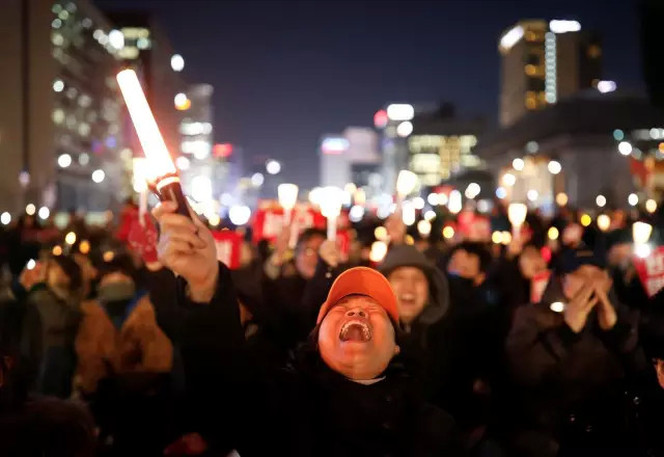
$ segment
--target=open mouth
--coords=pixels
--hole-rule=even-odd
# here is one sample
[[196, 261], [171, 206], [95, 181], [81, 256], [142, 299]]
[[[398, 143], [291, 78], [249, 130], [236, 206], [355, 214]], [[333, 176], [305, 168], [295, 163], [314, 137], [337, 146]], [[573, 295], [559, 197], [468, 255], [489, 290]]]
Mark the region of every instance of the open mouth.
[[411, 306], [415, 304], [415, 295], [413, 294], [401, 294], [399, 297], [399, 301], [402, 305], [407, 306]]
[[372, 332], [370, 327], [367, 323], [360, 320], [351, 320], [343, 324], [340, 332], [339, 337], [342, 342], [352, 341], [361, 342], [367, 342], [371, 340], [372, 336]]

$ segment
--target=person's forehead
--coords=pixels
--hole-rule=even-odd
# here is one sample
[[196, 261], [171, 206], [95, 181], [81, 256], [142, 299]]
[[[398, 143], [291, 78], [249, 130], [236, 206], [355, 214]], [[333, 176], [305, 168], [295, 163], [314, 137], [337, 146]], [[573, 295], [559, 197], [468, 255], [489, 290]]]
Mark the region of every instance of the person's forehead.
[[373, 298], [366, 295], [356, 294], [352, 294], [354, 295], [349, 295], [344, 297], [336, 302], [335, 306], [339, 306], [341, 305], [345, 306], [354, 305], [364, 305], [366, 306], [371, 305], [375, 305], [380, 306], [380, 304]]
[[394, 269], [390, 275], [390, 277], [397, 276], [417, 276], [424, 277], [426, 280], [426, 275], [424, 271], [420, 268], [412, 266], [402, 266]]

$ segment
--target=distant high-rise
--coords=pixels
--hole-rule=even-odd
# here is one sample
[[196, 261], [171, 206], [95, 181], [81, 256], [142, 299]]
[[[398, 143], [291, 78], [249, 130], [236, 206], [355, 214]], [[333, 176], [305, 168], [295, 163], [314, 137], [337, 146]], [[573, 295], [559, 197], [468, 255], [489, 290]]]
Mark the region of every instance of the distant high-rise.
[[580, 30], [581, 26], [577, 21], [563, 20], [523, 20], [504, 32], [499, 41], [499, 50], [502, 56], [500, 108], [500, 124], [508, 127], [529, 111], [537, 110], [554, 103], [559, 99], [570, 96], [581, 90], [596, 87], [601, 78], [601, 62], [602, 50], [599, 38], [595, 33]]

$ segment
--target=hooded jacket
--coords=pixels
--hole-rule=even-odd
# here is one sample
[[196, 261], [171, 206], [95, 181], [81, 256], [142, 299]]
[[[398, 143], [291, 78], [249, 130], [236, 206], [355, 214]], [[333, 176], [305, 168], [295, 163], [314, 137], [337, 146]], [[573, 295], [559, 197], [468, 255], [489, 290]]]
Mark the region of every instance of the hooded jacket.
[[396, 269], [402, 267], [414, 267], [419, 269], [424, 272], [428, 280], [430, 289], [429, 300], [423, 311], [416, 319], [412, 326], [413, 332], [418, 328], [427, 327], [442, 320], [450, 308], [449, 287], [446, 277], [419, 251], [414, 246], [408, 245], [394, 245], [388, 252], [383, 262], [379, 267], [380, 272], [387, 277]]

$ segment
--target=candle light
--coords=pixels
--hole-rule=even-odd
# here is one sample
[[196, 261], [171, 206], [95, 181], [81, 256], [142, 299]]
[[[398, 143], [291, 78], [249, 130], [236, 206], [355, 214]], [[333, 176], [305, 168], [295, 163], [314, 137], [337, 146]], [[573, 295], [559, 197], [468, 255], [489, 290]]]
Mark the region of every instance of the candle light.
[[342, 205], [342, 190], [334, 186], [324, 187], [322, 193], [322, 198], [320, 203], [322, 215], [327, 218], [327, 238], [330, 240], [336, 240], [337, 223], [337, 219], [340, 214]]
[[410, 194], [416, 187], [418, 182], [418, 178], [416, 174], [408, 170], [401, 170], [398, 175], [396, 186], [397, 191], [398, 203], [402, 202], [404, 198]]
[[298, 186], [294, 184], [289, 183], [285, 183], [279, 185], [277, 189], [278, 193], [278, 200], [280, 205], [284, 208], [285, 212], [285, 223], [288, 224], [290, 223], [292, 215], [292, 211], [296, 204], [298, 196], [299, 190]]
[[176, 169], [139, 82], [137, 75], [133, 70], [127, 69], [117, 73], [117, 80], [143, 150], [150, 164], [150, 169], [154, 178], [154, 183], [159, 196], [162, 201], [172, 201], [178, 204], [177, 213], [189, 217], [187, 205]]
[[527, 205], [520, 203], [511, 203], [508, 208], [508, 218], [513, 228], [513, 238], [518, 239], [519, 237], [521, 227], [525, 221], [527, 213]]
[[611, 217], [605, 214], [602, 214], [597, 217], [597, 224], [600, 230], [604, 232], [608, 231], [610, 227], [611, 223]]
[[651, 251], [650, 247], [648, 244], [653, 228], [650, 224], [642, 222], [635, 222], [632, 227], [633, 240], [635, 245], [635, 251], [636, 255], [642, 258], [645, 258], [649, 256]]

